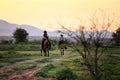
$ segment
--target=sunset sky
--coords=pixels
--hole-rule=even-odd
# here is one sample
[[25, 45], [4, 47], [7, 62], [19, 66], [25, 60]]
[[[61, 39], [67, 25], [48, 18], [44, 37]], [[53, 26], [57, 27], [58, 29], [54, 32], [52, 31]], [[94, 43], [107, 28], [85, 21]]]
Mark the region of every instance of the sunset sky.
[[58, 27], [58, 22], [63, 22], [61, 23], [77, 26], [79, 24], [79, 20], [77, 19], [78, 17], [82, 19], [83, 19], [89, 16], [94, 13], [95, 10], [100, 8], [101, 9], [102, 9], [108, 13], [115, 13], [116, 17], [120, 17], [120, 0], [0, 0], [0, 19], [5, 20], [11, 23], [22, 24], [26, 24], [35, 26], [41, 29], [52, 30], [60, 29], [59, 25]]

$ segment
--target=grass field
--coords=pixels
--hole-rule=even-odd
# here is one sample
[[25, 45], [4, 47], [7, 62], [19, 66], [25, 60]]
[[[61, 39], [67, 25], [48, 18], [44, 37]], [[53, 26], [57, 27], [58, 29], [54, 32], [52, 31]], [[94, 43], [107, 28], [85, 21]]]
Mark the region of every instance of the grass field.
[[[68, 73], [69, 73], [69, 75], [73, 76], [73, 80], [76, 78], [75, 80], [92, 80], [92, 78], [91, 78], [88, 70], [84, 64], [84, 62], [79, 54], [70, 50], [69, 48], [65, 51], [65, 55], [63, 56], [61, 56], [59, 51], [58, 49], [54, 50], [56, 49], [50, 51], [50, 57], [48, 57], [40, 56], [40, 52], [38, 48], [40, 46], [32, 45], [25, 46], [20, 51], [20, 44], [18, 48], [18, 45], [15, 50], [12, 50], [3, 52], [4, 50], [0, 52], [0, 79], [4, 79], [2, 78], [13, 76], [11, 75], [17, 71], [23, 71], [23, 72], [27, 70], [35, 70], [34, 76], [39, 78], [42, 77], [47, 78], [51, 77], [52, 78], [56, 78], [60, 80], [59, 77], [59, 75], [64, 78], [65, 76], [69, 76], [65, 74]], [[120, 78], [120, 49], [118, 48], [108, 48], [105, 53], [101, 57], [100, 63], [104, 63], [103, 67], [102, 67], [105, 71], [106, 74], [103, 76], [103, 80], [119, 80]], [[27, 48], [25, 47], [29, 47], [28, 46], [33, 49], [32, 50], [28, 51], [30, 50]], [[10, 44], [9, 48], [11, 46]], [[9, 69], [8, 70], [8, 71], [5, 70]], [[25, 48], [26, 48], [26, 50], [24, 49]], [[18, 51], [15, 51], [17, 50], [18, 49]], [[62, 74], [59, 74], [60, 73]]]

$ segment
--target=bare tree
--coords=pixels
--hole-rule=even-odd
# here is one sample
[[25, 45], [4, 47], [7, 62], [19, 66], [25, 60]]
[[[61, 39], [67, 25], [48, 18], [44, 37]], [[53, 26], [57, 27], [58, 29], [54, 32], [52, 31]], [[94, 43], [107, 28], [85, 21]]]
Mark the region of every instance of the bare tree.
[[[103, 65], [99, 63], [100, 58], [104, 52], [107, 47], [104, 47], [104, 41], [107, 36], [108, 38], [109, 33], [108, 32], [111, 27], [111, 26], [115, 25], [113, 24], [114, 22], [114, 16], [112, 15], [113, 17], [109, 16], [106, 15], [104, 11], [100, 10], [97, 10], [94, 14], [92, 18], [92, 20], [91, 18], [88, 26], [82, 25], [79, 26], [77, 30], [74, 31], [69, 29], [62, 24], [60, 22], [59, 25], [66, 31], [59, 31], [62, 33], [66, 34], [70, 37], [76, 41], [76, 42], [74, 49], [76, 51], [81, 55], [83, 60], [84, 60], [84, 62], [90, 73], [92, 78], [94, 79], [92, 80], [100, 80], [102, 75], [101, 70], [101, 65]], [[108, 43], [105, 44], [107, 45], [110, 43], [106, 44]]]

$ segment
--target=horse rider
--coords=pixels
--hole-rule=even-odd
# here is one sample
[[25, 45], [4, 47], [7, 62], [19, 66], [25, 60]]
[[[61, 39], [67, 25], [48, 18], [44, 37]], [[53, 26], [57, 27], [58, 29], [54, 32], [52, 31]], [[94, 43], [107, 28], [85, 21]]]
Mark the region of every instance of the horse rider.
[[64, 44], [65, 39], [64, 38], [62, 34], [61, 34], [59, 39], [58, 48], [60, 48], [60, 45], [63, 44]]
[[44, 41], [47, 39], [48, 39], [50, 48], [51, 46], [50, 42], [48, 38], [47, 32], [46, 29], [43, 33], [45, 34], [43, 34], [42, 45], [42, 49], [44, 45]]

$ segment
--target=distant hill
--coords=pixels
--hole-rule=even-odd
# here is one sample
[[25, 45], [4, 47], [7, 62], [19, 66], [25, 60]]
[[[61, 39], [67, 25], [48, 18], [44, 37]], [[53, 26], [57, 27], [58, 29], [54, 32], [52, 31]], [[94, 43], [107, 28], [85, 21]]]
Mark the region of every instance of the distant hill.
[[[14, 32], [16, 29], [17, 28], [22, 28], [26, 30], [29, 34], [29, 36], [42, 36], [43, 34], [43, 30], [40, 29], [36, 27], [29, 25], [23, 25], [13, 24], [3, 20], [0, 20], [0, 36], [12, 36]], [[54, 31], [52, 32], [48, 32], [48, 35], [51, 36], [58, 36], [60, 35], [56, 32], [58, 31]]]
[[[3, 20], [0, 20], [0, 40], [3, 39], [8, 39], [12, 37], [4, 37], [7, 36], [13, 36], [13, 34], [17, 27], [18, 28], [22, 28], [26, 30], [29, 34], [29, 39], [32, 40], [42, 38], [43, 34], [43, 30], [38, 28], [34, 26], [28, 25], [23, 25], [13, 24]], [[48, 31], [48, 34], [49, 38], [53, 38], [57, 39], [60, 35], [61, 34], [56, 31], [50, 31], [52, 32]], [[107, 32], [106, 38], [111, 38], [112, 37], [112, 33], [107, 31], [104, 32]]]

